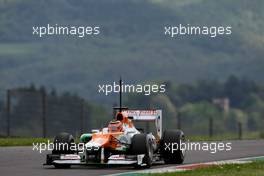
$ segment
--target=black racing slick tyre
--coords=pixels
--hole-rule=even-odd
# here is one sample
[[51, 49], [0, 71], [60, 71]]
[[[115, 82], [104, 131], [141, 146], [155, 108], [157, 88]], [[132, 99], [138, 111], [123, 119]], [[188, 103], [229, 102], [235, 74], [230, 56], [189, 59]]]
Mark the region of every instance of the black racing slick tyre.
[[54, 148], [52, 152], [52, 154], [72, 154], [75, 152], [71, 150], [71, 146], [74, 144], [74, 140], [73, 136], [68, 133], [63, 132], [61, 133], [56, 136], [55, 135], [54, 142]]
[[[56, 155], [67, 154], [72, 154], [76, 152], [72, 150], [71, 151], [71, 147], [74, 143], [74, 139], [73, 136], [68, 133], [63, 132], [54, 137], [54, 148], [52, 152], [52, 154]], [[70, 168], [71, 165], [69, 164], [54, 164], [55, 168], [62, 169], [66, 168]]]
[[[153, 145], [151, 139], [149, 138], [147, 134], [137, 134], [133, 136], [131, 143], [131, 152], [136, 155], [145, 154], [144, 158], [143, 159], [143, 163], [147, 166], [145, 167], [150, 168], [152, 166], [153, 156]], [[139, 167], [137, 164], [135, 167]]]
[[182, 131], [178, 130], [165, 130], [162, 137], [160, 149], [163, 157], [166, 164], [182, 164], [184, 160], [185, 156], [185, 150], [180, 150], [180, 143], [186, 142], [185, 141], [184, 133]]

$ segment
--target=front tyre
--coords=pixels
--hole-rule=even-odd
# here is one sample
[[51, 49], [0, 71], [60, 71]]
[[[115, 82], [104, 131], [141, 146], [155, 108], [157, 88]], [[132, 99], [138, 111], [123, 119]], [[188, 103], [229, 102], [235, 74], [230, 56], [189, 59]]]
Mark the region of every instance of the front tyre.
[[[147, 134], [137, 134], [133, 136], [131, 144], [131, 152], [136, 155], [144, 154], [145, 155], [143, 159], [143, 164], [145, 164], [147, 168], [150, 168], [152, 166], [153, 156], [153, 147], [151, 139]], [[139, 166], [137, 165], [134, 167], [138, 168]]]
[[[59, 133], [56, 137], [55, 135], [54, 142], [54, 148], [52, 152], [52, 154], [58, 155], [67, 154], [72, 154], [76, 152], [72, 150], [71, 151], [71, 147], [74, 143], [74, 139], [72, 135], [68, 133], [62, 132], [63, 133]], [[71, 165], [69, 164], [54, 164], [55, 168], [61, 169], [64, 168], [70, 168]]]
[[52, 154], [72, 154], [75, 152], [71, 150], [71, 147], [74, 143], [74, 139], [72, 135], [68, 133], [62, 132], [63, 133], [60, 133], [56, 136], [55, 136], [53, 144], [54, 142], [54, 148], [52, 152]]

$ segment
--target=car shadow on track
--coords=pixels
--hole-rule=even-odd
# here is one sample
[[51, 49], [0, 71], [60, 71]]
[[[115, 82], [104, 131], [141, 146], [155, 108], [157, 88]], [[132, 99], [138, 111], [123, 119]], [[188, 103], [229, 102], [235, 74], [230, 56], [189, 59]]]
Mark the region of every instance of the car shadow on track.
[[[43, 169], [54, 170], [86, 170], [84, 169], [91, 170], [96, 170], [100, 169], [107, 170], [129, 170], [133, 171], [138, 170], [142, 170], [147, 169], [143, 167], [139, 168], [136, 168], [132, 166], [126, 165], [103, 165], [97, 164], [99, 165], [73, 165], [69, 168], [58, 168], [60, 169], [53, 167], [55, 166], [43, 166]], [[158, 168], [159, 166], [166, 167], [164, 166], [169, 166], [171, 165], [157, 164], [153, 164], [151, 168]]]

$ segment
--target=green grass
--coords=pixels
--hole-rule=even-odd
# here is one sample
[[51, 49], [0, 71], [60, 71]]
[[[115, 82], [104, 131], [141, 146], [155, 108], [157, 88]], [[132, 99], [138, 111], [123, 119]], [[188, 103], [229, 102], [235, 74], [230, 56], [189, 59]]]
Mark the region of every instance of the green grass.
[[9, 44], [4, 43], [0, 43], [0, 55], [6, 55], [19, 56], [29, 54], [35, 53], [39, 50], [40, 46], [39, 48], [40, 45], [35, 43], [21, 43], [23, 44], [17, 43], [7, 43]]
[[[0, 146], [31, 146], [33, 142], [35, 143], [46, 142], [46, 144], [48, 140], [53, 141], [51, 138], [32, 138], [14, 137], [6, 138], [4, 137], [0, 138]], [[187, 140], [194, 141], [217, 141], [232, 140], [236, 140], [238, 139], [237, 134], [230, 134], [232, 133], [228, 134], [218, 135], [211, 137], [203, 135], [197, 135], [187, 136]], [[259, 132], [251, 132], [253, 133], [248, 133], [243, 136], [243, 139], [260, 139], [260, 135]], [[74, 140], [77, 142], [79, 142], [79, 138], [78, 138]]]
[[34, 143], [43, 143], [43, 142], [47, 143], [49, 139], [51, 141], [53, 140], [46, 138], [0, 138], [0, 146], [30, 146]]
[[229, 164], [218, 166], [216, 166], [189, 171], [172, 173], [152, 174], [143, 174], [141, 175], [162, 176], [175, 176], [173, 175], [182, 176], [227, 176], [225, 175], [232, 176], [264, 176], [264, 161], [256, 161], [251, 163], [245, 164]]
[[[216, 135], [215, 135], [211, 137], [204, 135], [195, 135], [187, 136], [187, 140], [188, 139], [191, 141], [215, 141], [232, 140], [238, 140], [238, 134], [232, 133], [224, 133], [226, 134]], [[248, 132], [244, 134], [243, 133], [242, 138], [243, 140], [248, 139], [260, 139], [264, 137], [262, 137], [260, 132]]]
[[[48, 143], [49, 140], [51, 144], [53, 141], [53, 139], [51, 138], [29, 138], [17, 137], [13, 137], [7, 138], [3, 137], [1, 138], [0, 139], [0, 147], [17, 146], [32, 146], [33, 143]], [[75, 141], [77, 143], [79, 143], [79, 138], [76, 138]]]

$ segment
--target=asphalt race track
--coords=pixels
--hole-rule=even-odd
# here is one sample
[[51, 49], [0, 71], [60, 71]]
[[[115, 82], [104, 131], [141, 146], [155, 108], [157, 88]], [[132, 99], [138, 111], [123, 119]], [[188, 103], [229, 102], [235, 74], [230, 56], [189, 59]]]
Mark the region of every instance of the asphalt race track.
[[[10, 176], [8, 175], [17, 176], [15, 175], [24, 176], [76, 176], [87, 176], [113, 174], [131, 171], [137, 171], [132, 167], [125, 166], [121, 167], [113, 167], [85, 166], [74, 166], [70, 169], [56, 169], [52, 166], [43, 166], [45, 159], [45, 153], [40, 154], [36, 151], [32, 151], [32, 147], [0, 147], [0, 174], [3, 176]], [[188, 151], [185, 162], [185, 164], [201, 162], [221, 160], [232, 159], [255, 156], [264, 156], [264, 140], [245, 140], [243, 141], [232, 141], [232, 150], [228, 152], [223, 151], [212, 154], [210, 152], [196, 151]], [[173, 166], [171, 165], [157, 165], [152, 167], [153, 168], [168, 166]]]

